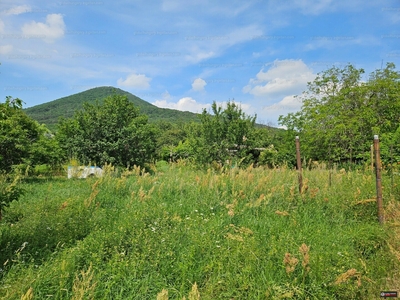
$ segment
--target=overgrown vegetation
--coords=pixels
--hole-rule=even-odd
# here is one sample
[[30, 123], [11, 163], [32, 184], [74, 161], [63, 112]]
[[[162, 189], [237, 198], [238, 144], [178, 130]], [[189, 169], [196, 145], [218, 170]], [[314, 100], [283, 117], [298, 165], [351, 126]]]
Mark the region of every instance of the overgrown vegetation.
[[[334, 67], [319, 74], [315, 80], [308, 85], [308, 89], [300, 97], [303, 104], [301, 111], [280, 117], [280, 123], [288, 128], [291, 135], [297, 134], [301, 136], [304, 153], [307, 157], [315, 160], [332, 161], [336, 162], [345, 161], [350, 163], [367, 161], [370, 156], [369, 152], [372, 138], [376, 134], [380, 135], [380, 139], [383, 147], [382, 152], [383, 158], [388, 164], [391, 156], [395, 157], [396, 161], [400, 161], [400, 74], [393, 63], [388, 63], [385, 69], [377, 70], [370, 75], [368, 82], [361, 82], [361, 76], [365, 71], [349, 65], [341, 69]], [[391, 147], [393, 152], [390, 154]]]
[[102, 167], [106, 163], [125, 167], [142, 166], [153, 158], [155, 154], [156, 140], [156, 130], [154, 126], [147, 124], [147, 116], [140, 114], [138, 109], [129, 101], [127, 97], [117, 95], [113, 95], [105, 99], [102, 105], [98, 103], [94, 105], [86, 103], [82, 111], [77, 111], [73, 119], [61, 119], [58, 126], [58, 131], [57, 138], [60, 145], [67, 155], [68, 159], [75, 157], [80, 161], [86, 164], [94, 164]]
[[[19, 299], [26, 294], [32, 294], [33, 299], [154, 299], [181, 299], [195, 289], [202, 299], [375, 299], [381, 290], [395, 289], [399, 282], [399, 262], [395, 257], [399, 241], [395, 239], [389, 225], [396, 221], [398, 206], [387, 188], [385, 192], [387, 223], [382, 228], [376, 220], [376, 206], [369, 199], [374, 197], [374, 175], [370, 172], [332, 170], [331, 185], [328, 184], [329, 172], [323, 168], [304, 172], [305, 187], [300, 195], [297, 186], [297, 172], [288, 169], [240, 168], [200, 171], [181, 164], [158, 164], [151, 175], [139, 168], [115, 178], [111, 173], [103, 178], [86, 180], [46, 179], [27, 180], [23, 186], [27, 193], [17, 202], [12, 202], [0, 227], [0, 252], [1, 278], [0, 299]], [[389, 180], [384, 176], [384, 186], [388, 188]]]
[[[374, 72], [367, 83], [359, 81], [363, 72], [350, 65], [342, 69], [332, 68], [318, 75], [302, 96], [303, 106], [300, 112], [279, 118], [288, 131], [255, 126], [256, 118], [245, 114], [237, 104], [229, 101], [226, 107], [219, 107], [214, 101], [211, 112], [204, 110], [197, 122], [166, 122], [162, 119], [152, 125], [127, 95], [117, 92], [94, 103], [87, 103], [69, 119], [60, 119], [56, 133], [25, 115], [19, 98], [7, 97], [0, 109], [0, 299], [183, 299], [186, 295], [190, 299], [375, 299], [381, 290], [395, 290], [400, 284], [399, 179], [400, 143], [400, 74], [391, 63], [384, 69]], [[380, 134], [382, 144], [384, 200], [386, 223], [380, 227], [376, 217], [375, 188], [370, 149], [373, 134]], [[99, 179], [66, 180], [65, 169], [72, 161], [74, 166], [89, 164], [102, 165], [105, 176]], [[294, 145], [294, 135], [300, 135], [304, 162], [303, 187], [298, 192]]]

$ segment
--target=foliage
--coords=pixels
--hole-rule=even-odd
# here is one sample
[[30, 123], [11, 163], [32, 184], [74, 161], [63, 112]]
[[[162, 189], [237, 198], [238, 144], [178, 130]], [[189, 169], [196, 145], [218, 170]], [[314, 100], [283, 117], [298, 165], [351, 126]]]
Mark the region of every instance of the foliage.
[[95, 164], [101, 166], [107, 163], [119, 166], [131, 167], [135, 165], [142, 166], [154, 157], [156, 144], [155, 145], [156, 129], [151, 125], [147, 124], [147, 116], [139, 114], [139, 109], [134, 106], [126, 96], [115, 94], [105, 99], [103, 105], [86, 103], [84, 105], [84, 110], [76, 112], [73, 119], [61, 119], [58, 125], [58, 131], [57, 138], [62, 148], [67, 154], [69, 158], [75, 157], [80, 161], [86, 164]]
[[7, 97], [5, 103], [0, 104], [0, 170], [10, 171], [14, 166], [18, 166], [23, 172], [28, 167], [33, 167], [39, 165], [48, 165], [52, 168], [59, 166], [62, 162], [63, 156], [60, 148], [53, 134], [47, 129], [45, 125], [40, 125], [26, 114], [22, 109], [22, 100], [17, 98]]
[[[319, 74], [314, 81], [308, 84], [308, 89], [300, 97], [303, 103], [301, 111], [280, 117], [280, 124], [286, 126], [291, 134], [294, 130], [299, 135], [302, 141], [302, 151], [306, 157], [316, 160], [322, 160], [339, 162], [344, 161], [354, 162], [368, 160], [370, 145], [374, 134], [379, 134], [383, 137], [382, 142], [387, 145], [393, 142], [385, 137], [395, 133], [399, 126], [400, 120], [400, 73], [396, 71], [394, 63], [388, 63], [385, 69], [375, 71], [371, 74], [368, 82], [364, 82], [360, 79], [365, 70], [357, 69], [351, 65], [341, 68], [333, 67]], [[400, 147], [396, 147], [397, 155], [400, 151]]]
[[254, 145], [255, 137], [255, 121], [256, 117], [247, 116], [238, 105], [234, 102], [229, 101], [224, 110], [214, 102], [212, 105], [212, 114], [204, 109], [200, 118], [201, 124], [197, 129], [191, 132], [190, 141], [193, 151], [195, 160], [201, 164], [208, 164], [213, 162], [224, 163], [232, 158], [243, 159], [247, 159], [247, 163], [251, 161], [251, 152]]
[[21, 175], [17, 173], [11, 173], [9, 174], [0, 174], [0, 222], [2, 219], [2, 214], [5, 208], [9, 206], [11, 202], [19, 199], [19, 197], [23, 195], [24, 189], [20, 185]]
[[159, 158], [167, 161], [172, 160], [176, 160], [180, 158], [187, 158], [188, 154], [187, 149], [182, 149], [182, 144], [187, 144], [186, 140], [188, 135], [187, 124], [178, 122], [176, 123], [163, 121], [159, 121], [155, 123], [158, 130], [157, 141], [157, 155]]
[[[391, 201], [390, 188], [384, 188], [385, 209], [387, 218], [385, 226], [380, 226], [376, 217], [376, 203], [368, 200], [375, 196], [374, 176], [371, 171], [363, 172], [317, 169], [302, 173], [306, 187], [300, 195], [297, 186], [297, 171], [282, 168], [273, 170], [264, 168], [231, 169], [221, 172], [196, 170], [177, 164], [153, 165], [154, 176], [138, 168], [119, 177], [106, 176], [100, 179], [72, 180], [57, 178], [29, 179], [22, 184], [27, 194], [11, 204], [0, 227], [0, 299], [21, 299], [21, 295], [32, 295], [33, 299], [44, 299], [51, 295], [53, 299], [157, 299], [181, 299], [185, 296], [199, 299], [277, 299], [281, 298], [308, 299], [373, 299], [379, 296], [379, 290], [391, 290], [397, 288], [399, 263], [395, 256], [399, 243], [389, 226], [398, 223], [398, 203]], [[390, 178], [383, 172], [383, 186], [389, 186]]]
[[35, 121], [27, 116], [22, 110], [22, 100], [8, 96], [6, 99], [5, 103], [0, 103], [0, 170], [10, 171], [13, 165], [21, 164], [22, 163], [29, 159], [31, 149], [33, 144], [39, 139], [40, 135], [39, 124]]
[[49, 165], [51, 169], [55, 169], [60, 166], [64, 161], [65, 157], [61, 148], [54, 134], [44, 125], [39, 126], [39, 138], [32, 146], [31, 152], [30, 159], [33, 165]]
[[273, 167], [277, 166], [278, 160], [278, 152], [275, 148], [273, 144], [271, 144], [271, 145], [261, 152], [259, 159], [260, 164], [265, 165], [272, 168]]

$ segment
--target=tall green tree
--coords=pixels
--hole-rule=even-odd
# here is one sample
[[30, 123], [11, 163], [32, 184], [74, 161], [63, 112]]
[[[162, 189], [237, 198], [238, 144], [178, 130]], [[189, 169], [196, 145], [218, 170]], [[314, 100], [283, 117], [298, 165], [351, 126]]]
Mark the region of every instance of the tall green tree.
[[252, 117], [247, 115], [242, 111], [241, 107], [234, 102], [229, 101], [224, 109], [213, 101], [211, 113], [204, 109], [200, 117], [201, 121], [198, 130], [194, 131], [191, 140], [196, 161], [203, 164], [210, 163], [214, 161], [223, 163], [227, 160], [232, 158], [249, 159], [250, 161], [251, 152], [255, 139], [255, 124], [256, 116]]
[[115, 94], [106, 98], [103, 104], [91, 104], [85, 103], [83, 110], [77, 111], [72, 119], [61, 119], [58, 125], [58, 129], [57, 138], [68, 157], [74, 157], [85, 164], [95, 164], [100, 166], [109, 163], [120, 166], [131, 167], [134, 165], [142, 166], [154, 157], [156, 146], [156, 130], [153, 125], [149, 125], [147, 116], [139, 114], [139, 109], [124, 96]]
[[[388, 63], [385, 69], [374, 71], [366, 83], [361, 80], [364, 70], [348, 65], [342, 69], [335, 67], [329, 69], [319, 74], [314, 81], [308, 84], [308, 89], [300, 96], [303, 104], [300, 111], [279, 117], [280, 124], [288, 127], [289, 132], [296, 133], [301, 136], [303, 153], [308, 157], [316, 160], [345, 161], [366, 160], [369, 156], [370, 145], [374, 134], [381, 134], [384, 138], [397, 130], [400, 119], [400, 76], [393, 63]], [[390, 142], [388, 138], [383, 142]]]
[[0, 103], [0, 170], [10, 171], [13, 165], [17, 165], [26, 162], [30, 160], [31, 152], [33, 145], [40, 139], [40, 128], [39, 124], [24, 113], [22, 109], [22, 100], [8, 96], [6, 99], [5, 103]]

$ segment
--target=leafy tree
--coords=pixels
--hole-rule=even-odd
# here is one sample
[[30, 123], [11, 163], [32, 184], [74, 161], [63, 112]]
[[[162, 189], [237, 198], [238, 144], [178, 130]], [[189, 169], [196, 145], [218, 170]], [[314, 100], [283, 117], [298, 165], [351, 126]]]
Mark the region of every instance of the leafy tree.
[[65, 159], [63, 152], [55, 136], [44, 124], [39, 126], [39, 130], [40, 134], [38, 140], [32, 145], [30, 159], [32, 165], [41, 165], [45, 164], [50, 166], [53, 170], [62, 164]]
[[388, 63], [385, 69], [376, 71], [372, 73], [368, 82], [362, 82], [361, 77], [364, 71], [349, 65], [341, 69], [336, 67], [331, 68], [319, 74], [314, 81], [308, 84], [308, 89], [300, 96], [303, 103], [301, 110], [296, 113], [292, 113], [285, 116], [280, 116], [279, 121], [281, 125], [285, 125], [291, 133], [296, 133], [301, 136], [302, 144], [302, 152], [308, 157], [316, 160], [337, 161], [347, 161], [351, 162], [368, 159], [371, 140], [374, 134], [395, 132], [400, 121], [400, 99], [399, 95], [400, 87], [400, 75], [395, 69], [394, 64]]
[[101, 106], [98, 102], [94, 104], [85, 103], [83, 110], [77, 111], [72, 119], [61, 119], [58, 125], [58, 129], [57, 138], [61, 146], [69, 157], [74, 157], [83, 163], [88, 164], [104, 165], [106, 163], [128, 167], [135, 165], [142, 166], [149, 160], [154, 157], [156, 144], [155, 140], [157, 131], [154, 126], [147, 123], [147, 116], [139, 114], [139, 109], [134, 106], [125, 95], [114, 95], [107, 97]]
[[204, 109], [200, 117], [202, 123], [197, 130], [192, 131], [192, 135], [190, 141], [196, 161], [202, 164], [212, 163], [213, 161], [222, 163], [233, 157], [250, 160], [251, 152], [255, 139], [255, 130], [254, 126], [256, 117], [247, 116], [236, 103], [229, 101], [224, 110], [220, 107], [214, 101], [212, 105], [212, 114], [208, 112]]
[[8, 96], [6, 99], [5, 103], [0, 103], [0, 170], [10, 171], [13, 165], [21, 164], [30, 160], [32, 147], [40, 137], [40, 133], [39, 124], [25, 114], [22, 110], [22, 100]]
[[[175, 148], [182, 144], [186, 139], [188, 135], [187, 126], [186, 124], [181, 122], [175, 123], [164, 121], [159, 121], [155, 123], [158, 130], [157, 141], [157, 155], [158, 157], [167, 161], [170, 159], [176, 160], [175, 159], [187, 157], [188, 155], [184, 154], [186, 151], [175, 151]], [[180, 157], [182, 153], [185, 156]]]

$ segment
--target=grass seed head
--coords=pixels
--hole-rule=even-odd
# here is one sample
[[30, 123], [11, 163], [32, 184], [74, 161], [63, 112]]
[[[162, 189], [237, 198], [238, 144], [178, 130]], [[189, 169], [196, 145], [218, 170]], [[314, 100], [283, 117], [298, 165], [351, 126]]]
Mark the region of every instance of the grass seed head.
[[286, 269], [286, 273], [289, 274], [293, 272], [294, 272], [295, 268], [296, 267], [298, 263], [298, 259], [294, 257], [289, 253], [285, 253], [284, 259], [283, 262], [285, 266]]
[[167, 300], [169, 299], [168, 294], [168, 290], [164, 289], [159, 293], [157, 294], [157, 298], [155, 299], [160, 300]]
[[278, 210], [274, 212], [277, 214], [283, 216], [289, 216], [290, 214], [286, 211], [280, 211]]
[[188, 300], [200, 300], [200, 294], [198, 290], [197, 283], [194, 283], [192, 287], [192, 289], [189, 293], [188, 298]]
[[76, 277], [74, 281], [72, 291], [73, 291], [72, 300], [90, 299], [94, 299], [94, 290], [96, 286], [96, 282], [92, 283], [94, 274], [93, 272], [92, 265], [91, 263], [90, 265], [86, 272], [82, 270], [80, 273], [80, 276], [76, 275]]
[[337, 278], [334, 284], [337, 285], [347, 282], [350, 278], [354, 278], [355, 277], [360, 279], [360, 274], [356, 269], [352, 268], [353, 269], [350, 269], [344, 273], [340, 274]]
[[300, 253], [301, 253], [303, 258], [302, 265], [304, 269], [304, 270], [309, 271], [309, 253], [310, 247], [303, 243], [299, 248]]
[[33, 289], [34, 288], [30, 287], [27, 292], [23, 295], [21, 296], [21, 300], [32, 300], [33, 298]]

